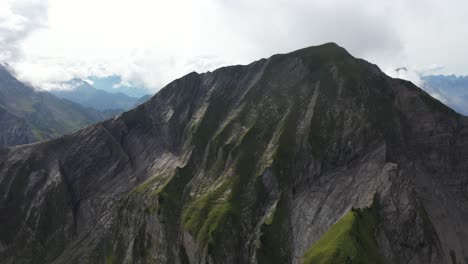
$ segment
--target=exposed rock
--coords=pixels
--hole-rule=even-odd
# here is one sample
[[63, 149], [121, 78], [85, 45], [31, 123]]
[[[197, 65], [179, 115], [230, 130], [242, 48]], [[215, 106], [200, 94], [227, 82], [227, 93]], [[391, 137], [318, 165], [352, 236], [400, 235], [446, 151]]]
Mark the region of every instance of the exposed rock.
[[204, 74], [191, 73], [169, 84], [146, 103], [118, 117], [48, 142], [0, 150], [0, 263], [298, 263], [307, 251], [328, 229], [353, 208], [370, 206], [376, 194], [379, 198], [378, 215], [380, 219], [374, 234], [380, 255], [389, 263], [452, 263], [453, 259], [464, 261], [468, 256], [468, 206], [467, 195], [468, 119], [449, 109], [409, 82], [389, 78], [374, 65], [353, 57], [335, 44], [327, 44], [261, 60], [245, 66], [226, 67]]

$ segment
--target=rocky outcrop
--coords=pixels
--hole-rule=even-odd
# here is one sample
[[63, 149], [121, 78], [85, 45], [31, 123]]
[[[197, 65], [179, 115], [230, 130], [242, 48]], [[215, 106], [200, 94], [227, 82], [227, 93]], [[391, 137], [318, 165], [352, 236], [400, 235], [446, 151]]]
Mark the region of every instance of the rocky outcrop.
[[463, 263], [468, 255], [468, 230], [464, 226], [468, 219], [467, 196], [468, 119], [449, 109], [409, 82], [389, 78], [374, 65], [353, 57], [336, 44], [327, 44], [261, 60], [248, 65], [227, 67], [203, 74], [191, 73], [169, 84], [146, 103], [113, 119], [48, 142], [0, 150], [0, 263], [303, 263], [306, 252], [336, 223], [353, 208], [367, 208], [378, 196], [378, 221], [373, 232], [378, 255], [388, 263]]

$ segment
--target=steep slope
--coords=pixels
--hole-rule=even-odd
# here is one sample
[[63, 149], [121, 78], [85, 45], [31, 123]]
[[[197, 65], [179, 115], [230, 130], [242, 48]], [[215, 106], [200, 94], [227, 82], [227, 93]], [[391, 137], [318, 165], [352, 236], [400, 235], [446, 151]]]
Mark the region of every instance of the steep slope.
[[[249, 65], [227, 67], [203, 74], [191, 73], [169, 84], [146, 103], [115, 118], [52, 141], [14, 148], [0, 150], [0, 263], [307, 263], [320, 248], [332, 249], [321, 259], [334, 259], [335, 252], [350, 260], [358, 256], [360, 263], [374, 263], [375, 259], [382, 259], [387, 263], [460, 263], [468, 258], [467, 197], [468, 120], [443, 105], [409, 82], [389, 78], [374, 65], [353, 57], [336, 44], [326, 44], [260, 60]], [[357, 243], [352, 251], [340, 247], [349, 243], [349, 238]], [[363, 211], [364, 218], [349, 219], [350, 213]], [[372, 218], [368, 216], [366, 207], [372, 207]], [[327, 245], [327, 241], [344, 241]]]
[[0, 146], [9, 146], [28, 143], [43, 139], [46, 135], [43, 135], [23, 118], [20, 118], [10, 113], [1, 107], [0, 108]]
[[377, 226], [378, 220], [377, 202], [377, 195], [376, 198], [370, 208], [359, 209], [354, 208], [333, 225], [318, 241], [314, 243], [311, 247], [305, 254], [300, 263], [312, 263], [316, 264], [337, 263], [385, 263], [379, 251], [374, 235], [374, 231]]
[[0, 129], [0, 147], [10, 146], [29, 143], [45, 139], [49, 139], [78, 129], [112, 116], [114, 116], [91, 109], [82, 107], [77, 104], [67, 100], [60, 99], [45, 91], [39, 91], [19, 81], [9, 73], [8, 69], [0, 65], [0, 122], [2, 126]]
[[89, 84], [85, 81], [78, 79], [74, 79], [66, 84], [70, 86], [70, 89], [60, 90], [55, 90], [51, 92], [59, 98], [63, 98], [77, 103], [83, 106], [92, 108], [103, 111], [104, 110], [121, 110], [121, 112], [128, 110], [134, 107], [138, 103], [139, 98], [130, 97], [122, 93], [110, 93], [103, 90], [99, 90], [95, 88]]

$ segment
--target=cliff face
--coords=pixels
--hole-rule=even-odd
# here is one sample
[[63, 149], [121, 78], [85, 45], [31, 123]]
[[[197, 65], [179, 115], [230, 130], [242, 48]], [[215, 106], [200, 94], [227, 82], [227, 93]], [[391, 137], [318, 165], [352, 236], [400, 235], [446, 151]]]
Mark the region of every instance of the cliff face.
[[[146, 103], [115, 118], [52, 141], [14, 148], [0, 150], [0, 263], [306, 263], [319, 259], [357, 258], [366, 263], [465, 263], [468, 257], [467, 200], [468, 119], [455, 113], [409, 82], [389, 78], [373, 65], [353, 57], [335, 44], [327, 44], [261, 60], [245, 66], [226, 67], [206, 74], [191, 73], [171, 83]], [[348, 235], [356, 247], [352, 253], [341, 247]], [[351, 221], [353, 231], [341, 233]]]

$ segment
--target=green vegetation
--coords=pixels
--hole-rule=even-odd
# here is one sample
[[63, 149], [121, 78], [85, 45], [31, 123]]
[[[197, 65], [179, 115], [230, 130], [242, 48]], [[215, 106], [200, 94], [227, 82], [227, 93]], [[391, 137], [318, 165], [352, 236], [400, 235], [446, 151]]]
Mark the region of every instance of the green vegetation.
[[[179, 221], [180, 211], [182, 207], [183, 191], [187, 183], [192, 176], [192, 171], [191, 164], [187, 164], [187, 165], [181, 168], [177, 168], [175, 174], [171, 179], [159, 192], [158, 200], [160, 207], [165, 222], [170, 224], [169, 227], [176, 227]], [[172, 229], [171, 235], [173, 235], [172, 239], [176, 240], [177, 231]]]
[[[182, 190], [186, 181], [190, 175], [185, 167], [180, 168], [176, 168], [175, 171], [170, 171], [156, 175], [134, 188], [120, 203], [117, 209], [117, 216], [108, 238], [104, 242], [103, 250], [106, 263], [120, 263], [124, 262], [125, 255], [128, 250], [130, 245], [132, 246], [131, 255], [134, 261], [140, 263], [158, 263], [150, 253], [161, 249], [159, 242], [151, 237], [149, 227], [154, 216], [157, 214], [162, 222], [167, 224], [167, 240], [174, 244], [177, 238], [178, 222], [180, 211]], [[170, 263], [174, 262], [174, 252], [168, 250], [167, 255]], [[94, 259], [102, 258], [100, 255]]]
[[[235, 157], [234, 164], [234, 173], [231, 175], [223, 175], [224, 163], [216, 160], [216, 156], [212, 156], [211, 166], [208, 166], [205, 178], [216, 180], [205, 187], [205, 191], [194, 198], [184, 206], [182, 217], [182, 223], [184, 228], [200, 243], [201, 247], [207, 247], [210, 254], [221, 253], [224, 238], [223, 236], [230, 232], [239, 228], [242, 221], [249, 221], [244, 218], [249, 216], [242, 215], [241, 208], [245, 208], [255, 202], [252, 197], [245, 196], [246, 188], [250, 188], [248, 183], [256, 183], [255, 178], [258, 174], [259, 167], [258, 163], [259, 155], [263, 149], [267, 148], [268, 140], [272, 135], [274, 130], [270, 128], [264, 128], [262, 122], [258, 122], [250, 125], [247, 129], [236, 141], [231, 143], [230, 152]], [[222, 138], [222, 133], [218, 135]], [[200, 193], [198, 190], [194, 193]]]
[[212, 138], [216, 131], [227, 110], [225, 106], [226, 106], [226, 101], [221, 98], [221, 95], [214, 94], [212, 98], [210, 103], [204, 115], [200, 122], [196, 126], [195, 131], [193, 136], [195, 144], [201, 148], [205, 146]]
[[266, 263], [271, 264], [291, 263], [291, 251], [289, 247], [289, 239], [288, 208], [284, 197], [279, 200], [274, 211], [268, 216], [261, 228], [261, 235], [257, 251], [257, 260], [259, 264]]
[[171, 173], [163, 173], [158, 175], [157, 175], [150, 178], [141, 184], [139, 185], [134, 189], [133, 189], [132, 193], [145, 193], [145, 194], [151, 191], [150, 194], [154, 194], [155, 195], [159, 193], [159, 192], [164, 186], [171, 178]]
[[297, 120], [298, 113], [297, 112], [298, 108], [294, 108], [291, 112], [284, 123], [284, 127], [281, 128], [281, 133], [278, 140], [278, 146], [275, 155], [275, 164], [276, 168], [279, 173], [277, 177], [280, 184], [284, 184], [285, 187], [290, 184], [290, 173], [293, 169], [294, 160], [296, 152], [295, 147], [296, 134]]
[[182, 221], [185, 228], [203, 245], [211, 244], [214, 243], [212, 236], [216, 231], [227, 213], [233, 210], [229, 200], [229, 194], [231, 181], [225, 180], [213, 190], [202, 195], [189, 204], [189, 205], [184, 211], [182, 217]]
[[[216, 247], [220, 245], [218, 240], [222, 240], [222, 233], [226, 225], [239, 222], [240, 216], [240, 211], [242, 200], [243, 186], [250, 180], [250, 176], [253, 172], [255, 168], [255, 145], [256, 133], [254, 133], [254, 128], [250, 128], [239, 140], [240, 144], [234, 147], [238, 153], [239, 157], [236, 163], [236, 173], [229, 178], [221, 177], [212, 185], [215, 186], [193, 200], [185, 207], [182, 216], [182, 221], [183, 225], [196, 239], [203, 246], [207, 246], [210, 251], [216, 250]], [[206, 175], [214, 175], [220, 169], [213, 165], [213, 170]]]
[[305, 254], [301, 262], [303, 264], [359, 263], [366, 264], [372, 264], [385, 263], [381, 255], [380, 255], [378, 246], [374, 236], [375, 230], [378, 224], [377, 201], [375, 198], [373, 206], [361, 209], [353, 209], [331, 227]]
[[138, 186], [123, 199], [121, 200], [116, 212], [117, 214], [116, 220], [113, 224], [107, 238], [103, 241], [103, 245], [94, 258], [99, 260], [91, 263], [97, 263], [100, 259], [105, 258], [105, 263], [108, 264], [124, 262], [125, 255], [131, 245], [131, 257], [135, 262], [142, 263], [154, 263], [145, 261], [152, 259], [151, 252], [158, 249], [158, 245], [150, 235], [149, 225], [152, 218], [160, 210], [158, 195], [167, 183], [171, 181], [172, 171], [154, 176]]
[[[290, 263], [292, 258], [291, 245], [288, 198], [285, 190], [271, 211], [267, 215], [261, 227], [261, 234], [257, 246], [256, 254], [258, 263]], [[277, 141], [273, 156], [275, 170], [279, 172], [276, 176], [279, 183], [283, 189], [287, 189], [291, 183], [290, 178], [296, 152], [295, 147], [297, 120], [299, 105], [295, 105], [283, 116], [276, 129], [278, 134], [275, 137]], [[257, 180], [256, 187], [257, 197], [260, 207], [264, 206], [259, 203], [267, 199], [263, 184]]]

